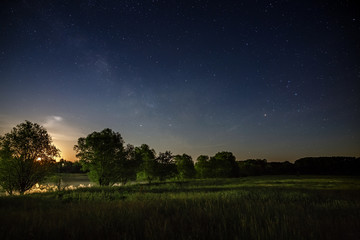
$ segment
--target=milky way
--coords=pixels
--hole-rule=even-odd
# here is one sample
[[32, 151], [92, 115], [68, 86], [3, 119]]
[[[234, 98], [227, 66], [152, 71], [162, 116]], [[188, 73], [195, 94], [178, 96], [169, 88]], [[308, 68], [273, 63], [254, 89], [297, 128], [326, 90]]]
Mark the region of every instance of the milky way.
[[360, 18], [355, 6], [349, 1], [191, 1], [96, 1], [3, 1], [0, 5], [0, 134], [8, 133], [12, 127], [26, 119], [44, 125], [50, 133], [66, 159], [75, 160], [72, 148], [78, 138], [107, 127], [121, 133], [126, 143], [137, 145], [146, 143], [157, 151], [169, 150], [176, 154], [188, 153], [195, 158], [201, 154], [212, 155], [219, 151], [232, 151], [239, 160], [250, 158], [265, 158], [271, 161], [291, 161], [307, 156], [360, 155], [359, 99], [360, 81]]

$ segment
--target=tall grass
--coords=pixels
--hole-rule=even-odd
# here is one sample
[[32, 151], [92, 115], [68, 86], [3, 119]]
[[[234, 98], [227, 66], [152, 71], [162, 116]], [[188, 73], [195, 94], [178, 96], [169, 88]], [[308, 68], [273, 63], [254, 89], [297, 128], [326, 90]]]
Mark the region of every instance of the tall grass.
[[169, 239], [360, 239], [360, 179], [329, 177], [255, 177], [239, 179], [198, 180], [183, 182], [158, 183], [153, 185], [137, 185], [109, 188], [86, 188], [70, 191], [55, 192], [0, 198], [0, 239]]

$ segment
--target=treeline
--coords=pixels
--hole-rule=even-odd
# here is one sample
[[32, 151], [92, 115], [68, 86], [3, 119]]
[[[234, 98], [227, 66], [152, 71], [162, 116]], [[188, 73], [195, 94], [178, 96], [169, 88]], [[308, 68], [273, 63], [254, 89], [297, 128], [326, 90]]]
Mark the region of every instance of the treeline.
[[63, 159], [59, 159], [61, 160], [55, 163], [54, 163], [56, 167], [55, 169], [56, 169], [55, 171], [59, 173], [86, 173], [86, 171], [84, 171], [83, 172], [82, 167], [79, 161], [74, 161], [76, 162], [68, 161]]
[[303, 174], [309, 174], [332, 175], [360, 175], [360, 158], [350, 157], [309, 157], [307, 158], [302, 158], [296, 161], [294, 165], [298, 173]]
[[298, 174], [330, 175], [360, 175], [360, 158], [350, 157], [308, 157], [296, 160], [293, 164], [287, 161], [283, 162], [268, 162], [264, 159], [265, 160], [256, 159], [258, 160], [247, 160], [238, 162], [239, 168], [239, 176], [269, 175]]
[[140, 180], [151, 182], [155, 180], [163, 181], [167, 179], [211, 178], [231, 178], [260, 175], [301, 174], [360, 175], [360, 158], [350, 157], [333, 157], [301, 158], [294, 163], [286, 162], [268, 162], [264, 159], [251, 159], [243, 161], [237, 161], [234, 155], [230, 152], [219, 152], [210, 157], [205, 155], [199, 156], [194, 163], [192, 157], [186, 154], [174, 155], [169, 151], [157, 153], [146, 144], [136, 147], [126, 144], [119, 133], [107, 128], [99, 132], [94, 132], [85, 137], [80, 137], [74, 148], [80, 161], [74, 163], [63, 159], [56, 163], [54, 159], [59, 156], [59, 151], [52, 143], [51, 137], [43, 127], [37, 124], [27, 121], [14, 127], [12, 131], [0, 137], [0, 186], [9, 193], [16, 192], [22, 194], [37, 183], [42, 181], [48, 176], [61, 173], [71, 173], [86, 172], [91, 180], [102, 186], [110, 186], [116, 183], [121, 183], [125, 184], [129, 181]]
[[[235, 158], [231, 152], [219, 152], [214, 157], [210, 157], [203, 155], [199, 156], [194, 165], [192, 158], [187, 154], [172, 156], [177, 163], [171, 168], [174, 170], [168, 169], [173, 177], [184, 178], [211, 178], [234, 177], [258, 176], [263, 175], [287, 175], [302, 174], [325, 175], [360, 175], [360, 158], [350, 157], [312, 157], [302, 158], [292, 163], [288, 161], [282, 162], [269, 162], [265, 159], [251, 159], [233, 162], [229, 159]], [[86, 173], [89, 171], [84, 171], [79, 161], [72, 162], [62, 159], [56, 163], [58, 173]], [[138, 178], [144, 178], [144, 173], [133, 174], [132, 180]], [[223, 158], [226, 156], [230, 158]]]

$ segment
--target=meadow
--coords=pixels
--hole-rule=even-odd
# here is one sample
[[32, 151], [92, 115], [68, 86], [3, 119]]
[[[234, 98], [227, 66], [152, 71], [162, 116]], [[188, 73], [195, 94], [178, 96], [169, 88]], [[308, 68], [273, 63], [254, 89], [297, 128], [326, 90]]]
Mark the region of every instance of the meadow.
[[[29, 194], [22, 196], [0, 196], [0, 239], [360, 239], [360, 177], [306, 176], [262, 176], [231, 179], [214, 179], [158, 182], [151, 184], [134, 184], [126, 186], [80, 188], [73, 190], [56, 191]], [[78, 178], [85, 183], [87, 179], [74, 175], [74, 181]], [[72, 180], [67, 175], [68, 183]]]

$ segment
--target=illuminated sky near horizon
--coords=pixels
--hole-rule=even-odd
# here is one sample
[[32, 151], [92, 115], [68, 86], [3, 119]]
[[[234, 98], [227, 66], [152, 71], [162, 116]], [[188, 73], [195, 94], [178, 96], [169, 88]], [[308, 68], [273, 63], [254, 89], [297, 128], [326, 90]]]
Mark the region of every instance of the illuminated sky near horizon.
[[269, 161], [293, 161], [304, 156], [360, 156], [359, 94], [360, 86], [360, 15], [352, 1], [136, 1], [131, 0], [25, 1], [1, 1], [0, 11], [0, 135], [8, 132], [16, 125], [26, 120], [39, 123], [47, 129], [65, 159], [75, 161], [74, 145], [79, 137], [107, 128], [120, 132], [126, 142], [138, 146], [144, 142], [158, 152], [168, 150], [176, 154], [188, 153], [195, 159], [201, 154], [212, 155], [219, 151], [232, 151], [239, 161], [250, 158], [265, 158]]

